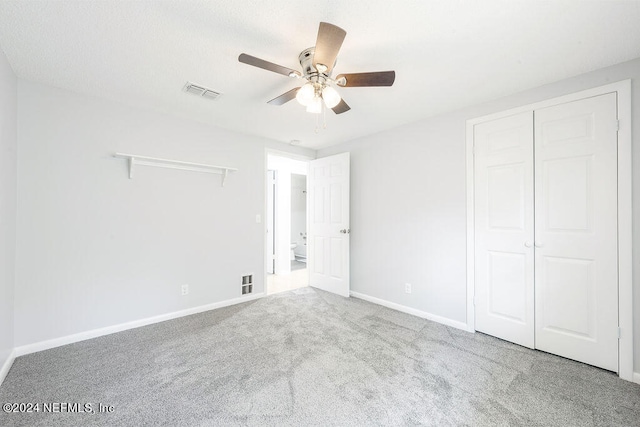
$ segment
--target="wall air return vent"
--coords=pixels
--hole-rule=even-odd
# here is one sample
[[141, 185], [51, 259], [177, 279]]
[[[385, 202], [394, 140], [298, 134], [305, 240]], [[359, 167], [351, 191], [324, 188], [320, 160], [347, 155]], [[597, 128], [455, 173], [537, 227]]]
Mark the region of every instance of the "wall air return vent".
[[252, 293], [253, 287], [253, 274], [249, 274], [247, 275], [243, 275], [241, 278], [241, 289], [242, 295], [248, 294]]
[[222, 94], [209, 89], [204, 87], [187, 82], [183, 89], [186, 92], [198, 96], [208, 99], [213, 100], [217, 99]]

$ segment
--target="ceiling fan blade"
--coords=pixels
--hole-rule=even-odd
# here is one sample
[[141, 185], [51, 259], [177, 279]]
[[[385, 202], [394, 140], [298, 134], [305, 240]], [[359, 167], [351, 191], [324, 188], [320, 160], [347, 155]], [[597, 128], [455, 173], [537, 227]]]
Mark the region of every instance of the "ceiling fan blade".
[[268, 104], [275, 105], [282, 105], [285, 103], [290, 101], [295, 98], [297, 93], [300, 88], [299, 87], [290, 90], [283, 94], [267, 102]]
[[340, 114], [350, 110], [350, 108], [348, 104], [342, 99], [341, 99], [340, 103], [331, 109], [337, 114]]
[[238, 60], [243, 63], [277, 73], [287, 76], [293, 77], [292, 75], [301, 76], [300, 72], [272, 63], [255, 57], [244, 53], [239, 55]]
[[[320, 22], [315, 49], [313, 64], [315, 68], [319, 71], [327, 74], [331, 72], [335, 63], [337, 56], [346, 35], [346, 31], [334, 25], [324, 22]], [[320, 64], [326, 67], [325, 71], [318, 69], [318, 64]]]
[[[395, 80], [395, 71], [383, 71], [381, 72], [355, 73], [337, 75], [336, 80], [337, 85], [344, 87], [360, 87], [383, 86], [392, 86]], [[340, 80], [344, 79], [344, 81]]]

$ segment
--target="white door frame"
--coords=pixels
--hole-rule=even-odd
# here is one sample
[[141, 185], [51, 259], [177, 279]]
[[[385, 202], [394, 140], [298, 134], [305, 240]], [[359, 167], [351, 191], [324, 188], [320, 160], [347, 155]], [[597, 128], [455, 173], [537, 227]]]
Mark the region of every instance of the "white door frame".
[[620, 329], [618, 375], [623, 379], [633, 382], [633, 318], [632, 281], [632, 147], [631, 130], [632, 126], [631, 105], [631, 79], [618, 82], [531, 104], [472, 119], [466, 120], [466, 182], [467, 204], [467, 313], [466, 318], [467, 326], [470, 331], [475, 331], [475, 312], [474, 305], [475, 285], [474, 278], [475, 264], [474, 255], [475, 239], [474, 216], [474, 150], [473, 131], [475, 124], [516, 114], [613, 92], [617, 92], [617, 102], [619, 126], [618, 137], [618, 297], [619, 321], [618, 325]]
[[267, 168], [267, 176], [266, 180], [267, 194], [267, 208], [264, 217], [266, 232], [266, 238], [267, 242], [266, 251], [266, 264], [267, 274], [275, 274], [275, 231], [276, 215], [275, 208], [276, 204], [275, 199], [275, 189], [276, 171]]
[[263, 234], [262, 247], [265, 251], [263, 270], [264, 295], [267, 295], [267, 269], [268, 257], [266, 248], [267, 242], [267, 227], [266, 214], [268, 206], [267, 196], [268, 186], [267, 178], [268, 164], [268, 155], [288, 158], [301, 161], [308, 162], [311, 160], [315, 160], [315, 157], [292, 153], [270, 148], [265, 148], [264, 155], [264, 163], [262, 176], [264, 181], [263, 184], [264, 190], [263, 211], [262, 215], [263, 221]]

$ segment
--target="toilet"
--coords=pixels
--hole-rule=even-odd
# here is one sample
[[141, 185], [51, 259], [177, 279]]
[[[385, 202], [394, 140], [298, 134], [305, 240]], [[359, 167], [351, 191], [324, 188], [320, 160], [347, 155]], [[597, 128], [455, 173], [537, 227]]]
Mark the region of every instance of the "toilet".
[[290, 260], [295, 260], [295, 257], [294, 250], [297, 246], [297, 242], [296, 244], [295, 242], [290, 244]]

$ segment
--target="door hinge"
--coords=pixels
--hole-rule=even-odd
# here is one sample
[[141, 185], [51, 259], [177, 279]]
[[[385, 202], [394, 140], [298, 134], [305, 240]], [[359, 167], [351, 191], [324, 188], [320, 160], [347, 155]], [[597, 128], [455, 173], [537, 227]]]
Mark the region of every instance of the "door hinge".
[[616, 126], [616, 131], [619, 131], [620, 129], [620, 121], [618, 120], [617, 119], [615, 124]]
[[618, 339], [621, 339], [622, 334], [621, 329], [622, 328], [618, 328], [617, 331]]

